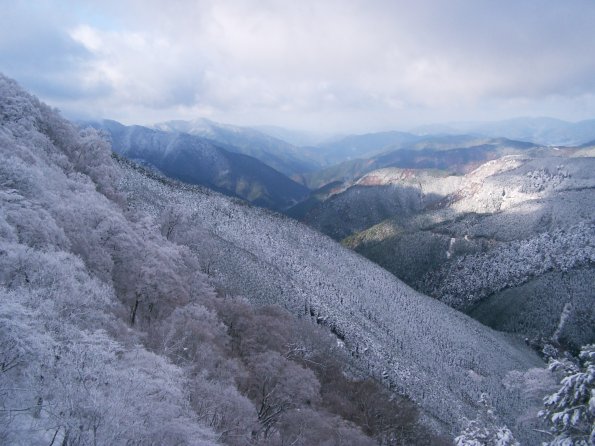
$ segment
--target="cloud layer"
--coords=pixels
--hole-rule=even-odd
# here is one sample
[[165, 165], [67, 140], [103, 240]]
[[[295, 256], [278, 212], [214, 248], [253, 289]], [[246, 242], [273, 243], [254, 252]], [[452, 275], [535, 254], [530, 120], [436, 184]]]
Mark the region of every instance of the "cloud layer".
[[10, 2], [0, 17], [0, 69], [72, 116], [104, 116], [136, 123], [205, 116], [224, 121], [248, 124], [266, 123], [323, 130], [361, 131], [456, 119], [488, 119], [527, 115], [551, 115], [572, 120], [595, 116], [595, 3], [589, 0], [537, 0], [492, 2], [487, 0], [355, 1], [174, 1], [84, 2], [53, 1], [39, 2]]

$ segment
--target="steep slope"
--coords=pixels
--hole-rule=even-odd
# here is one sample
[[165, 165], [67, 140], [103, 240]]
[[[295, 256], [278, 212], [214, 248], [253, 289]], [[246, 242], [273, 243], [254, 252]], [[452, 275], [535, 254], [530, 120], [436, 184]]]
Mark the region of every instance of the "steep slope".
[[245, 205], [204, 189], [181, 185], [161, 177], [151, 176], [123, 163], [123, 186], [128, 192], [132, 206], [175, 223], [171, 234], [178, 243], [184, 243], [205, 259], [209, 259], [208, 268], [226, 292], [239, 293], [260, 304], [280, 303], [297, 316], [312, 319], [330, 328], [353, 357], [353, 361], [395, 389], [408, 395], [440, 426], [458, 426], [462, 415], [473, 416], [480, 393], [486, 391], [492, 396], [499, 411], [509, 425], [528, 438], [532, 435], [526, 425], [517, 425], [517, 417], [524, 409], [520, 395], [504, 388], [501, 382], [511, 370], [522, 370], [540, 365], [540, 360], [518, 340], [493, 331], [437, 301], [416, 292], [379, 267], [335, 243], [330, 239], [290, 219]]
[[[0, 443], [19, 445], [61, 444], [66, 445], [114, 444], [213, 445], [218, 443], [214, 432], [206, 423], [200, 422], [190, 403], [191, 392], [184, 368], [146, 347], [148, 319], [154, 328], [171, 312], [174, 302], [181, 307], [190, 300], [199, 301], [213, 294], [204, 276], [192, 268], [193, 261], [172, 245], [163, 243], [157, 233], [125, 212], [124, 199], [114, 188], [118, 173], [110, 157], [110, 147], [93, 131], [79, 132], [49, 108], [25, 93], [13, 82], [0, 75], [0, 345]], [[135, 295], [138, 303], [135, 308], [136, 323], [131, 326], [125, 322]], [[157, 269], [162, 276], [160, 281], [154, 280]]]
[[[442, 171], [387, 168], [373, 171], [359, 179], [351, 186], [315, 203], [303, 214], [302, 219], [305, 223], [337, 240], [341, 240], [352, 234], [369, 228], [389, 218], [406, 219], [412, 215], [420, 212], [428, 206], [438, 201], [458, 188], [463, 180], [461, 176], [449, 175]], [[289, 211], [291, 211], [305, 204], [301, 203]]]
[[191, 121], [172, 121], [156, 124], [155, 128], [161, 131], [186, 133], [203, 137], [224, 145], [227, 150], [251, 156], [259, 160], [289, 177], [316, 170], [319, 166], [316, 156], [303, 148], [295, 146], [283, 140], [266, 134], [254, 128], [236, 126], [218, 123], [204, 118]]
[[307, 197], [308, 192], [306, 188], [252, 157], [231, 152], [204, 138], [183, 133], [174, 133], [158, 131], [138, 126], [127, 127], [113, 121], [104, 121], [101, 127], [110, 133], [114, 150], [124, 156], [150, 164], [169, 176], [193, 184], [202, 184], [228, 194], [243, 198], [257, 205], [274, 209], [284, 209]]
[[305, 175], [305, 183], [311, 188], [316, 188], [333, 181], [351, 182], [374, 170], [389, 167], [412, 169], [435, 169], [444, 170], [455, 173], [467, 173], [486, 161], [510, 154], [518, 154], [535, 148], [535, 144], [509, 140], [502, 138], [488, 138], [469, 135], [444, 135], [419, 137], [412, 141], [406, 141], [395, 144], [379, 147], [377, 151], [378, 155], [347, 161], [313, 173]]
[[535, 159], [515, 156], [490, 162], [463, 178], [458, 189], [411, 218], [402, 216], [381, 223], [345, 240], [345, 244], [378, 263], [414, 287], [471, 314], [494, 328], [520, 333], [542, 343], [552, 340], [574, 348], [594, 340], [595, 313], [593, 303], [593, 264], [595, 260], [594, 208], [593, 198], [595, 158], [548, 157]]

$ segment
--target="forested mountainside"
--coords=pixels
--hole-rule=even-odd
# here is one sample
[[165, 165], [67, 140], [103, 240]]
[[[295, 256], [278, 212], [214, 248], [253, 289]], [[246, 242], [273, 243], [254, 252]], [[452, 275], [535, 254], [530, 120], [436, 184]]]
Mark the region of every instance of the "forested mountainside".
[[[334, 193], [325, 195], [303, 212], [302, 221], [337, 240], [341, 240], [357, 232], [363, 231], [391, 217], [400, 220], [405, 220], [425, 209], [429, 205], [435, 203], [460, 187], [463, 177], [449, 174], [438, 170], [426, 170], [386, 168], [373, 171], [363, 176], [347, 188], [343, 183], [340, 188], [336, 184]], [[294, 206], [289, 212], [301, 209], [305, 203]]]
[[[541, 344], [552, 341], [561, 343], [567, 347], [576, 348], [595, 340], [595, 307], [593, 303], [595, 248], [595, 211], [593, 198], [595, 159], [587, 157], [547, 156], [540, 158], [513, 156], [490, 162], [460, 179], [459, 184], [441, 199], [422, 203], [420, 212], [403, 213], [345, 239], [344, 244], [378, 263], [415, 288], [469, 313], [481, 321], [497, 329], [523, 334]], [[343, 202], [343, 212], [358, 219], [360, 204], [355, 199], [353, 208]], [[448, 193], [444, 177], [436, 180], [435, 186]], [[333, 223], [331, 230], [341, 235], [338, 219], [327, 219]], [[404, 193], [396, 186], [393, 194], [400, 196]], [[323, 222], [319, 221], [314, 224], [324, 230]], [[424, 196], [423, 192], [418, 190], [417, 197]], [[408, 184], [401, 181], [401, 189]]]
[[171, 132], [181, 132], [200, 136], [215, 141], [220, 144], [224, 144], [226, 149], [230, 151], [240, 153], [254, 157], [278, 171], [289, 177], [298, 175], [318, 169], [322, 160], [318, 153], [314, 150], [309, 150], [302, 147], [297, 147], [281, 139], [270, 136], [256, 129], [218, 123], [203, 118], [190, 121], [172, 121], [156, 124], [155, 129]]
[[492, 160], [506, 155], [523, 153], [537, 147], [532, 143], [509, 140], [504, 138], [490, 138], [471, 135], [429, 135], [378, 147], [375, 151], [376, 155], [363, 157], [345, 161], [327, 168], [303, 175], [303, 182], [310, 188], [315, 189], [335, 181], [351, 183], [371, 171], [388, 167], [411, 169], [436, 169], [461, 174], [469, 172], [488, 160]]
[[[0, 443], [17, 445], [58, 444], [123, 444], [127, 442], [206, 445], [215, 442], [214, 432], [198, 421], [192, 410], [183, 369], [143, 346], [147, 333], [132, 328], [123, 320], [130, 317], [130, 308], [136, 308], [135, 319], [142, 320], [145, 327], [163, 324], [172, 311], [174, 302], [182, 308], [194, 299], [213, 294], [190, 256], [174, 246], [164, 243], [145, 220], [135, 220], [124, 215], [124, 199], [114, 188], [118, 173], [111, 161], [109, 147], [92, 131], [79, 133], [50, 109], [20, 90], [14, 82], [0, 76], [0, 185], [2, 209], [0, 216], [0, 335], [2, 348], [0, 383]], [[154, 307], [150, 315], [146, 308], [151, 302]]]
[[353, 362], [384, 382], [389, 387], [412, 398], [438, 426], [457, 426], [463, 414], [471, 418], [478, 407], [475, 403], [484, 390], [490, 394], [502, 419], [521, 436], [532, 437], [528, 419], [517, 426], [517, 416], [528, 409], [520, 395], [503, 386], [502, 382], [511, 370], [523, 370], [540, 365], [540, 360], [519, 340], [491, 330], [437, 301], [416, 292], [379, 267], [335, 243], [330, 239], [290, 219], [252, 207], [200, 188], [182, 185], [160, 177], [149, 177], [145, 172], [125, 166], [122, 182], [133, 207], [152, 214], [163, 222], [164, 232], [177, 243], [186, 245], [207, 263], [205, 268], [227, 292], [241, 294], [257, 304], [279, 303], [297, 316], [314, 321], [330, 329], [352, 357]]
[[138, 126], [124, 126], [114, 121], [104, 121], [94, 125], [106, 131], [111, 135], [113, 150], [127, 157], [153, 166], [168, 176], [193, 184], [201, 184], [233, 196], [237, 196], [257, 205], [279, 210], [285, 209], [306, 198], [309, 192], [307, 188], [295, 182], [256, 158], [231, 151], [237, 149], [198, 136], [185, 133], [160, 131]]
[[[113, 161], [109, 144], [93, 129], [80, 131], [7, 78], [0, 76], [0, 343], [0, 443], [19, 445], [153, 445], [230, 445], [395, 444], [445, 444], [419, 424], [417, 408], [359, 370], [328, 329], [294, 317], [278, 306], [253, 307], [244, 299], [216, 289], [203, 271], [209, 271], [212, 259], [197, 257], [195, 248], [217, 240], [196, 238], [192, 248], [171, 241], [173, 227], [166, 212], [156, 218], [129, 206], [127, 194], [118, 185], [129, 183], [130, 168], [123, 169]], [[200, 193], [207, 202], [214, 197], [231, 212], [242, 205], [203, 188]], [[266, 279], [257, 268], [253, 281]], [[225, 264], [225, 251], [213, 257]]]

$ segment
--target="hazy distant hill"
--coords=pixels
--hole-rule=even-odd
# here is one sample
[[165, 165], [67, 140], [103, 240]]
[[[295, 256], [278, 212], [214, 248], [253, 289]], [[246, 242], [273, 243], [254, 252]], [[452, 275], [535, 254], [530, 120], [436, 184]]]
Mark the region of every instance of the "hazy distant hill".
[[595, 120], [587, 120], [576, 122], [569, 122], [548, 117], [528, 118], [521, 117], [502, 121], [459, 123], [452, 123], [444, 125], [428, 126], [419, 127], [414, 131], [422, 134], [433, 133], [475, 133], [493, 137], [501, 137], [547, 145], [560, 145], [577, 146], [595, 139]]
[[305, 183], [311, 188], [317, 188], [334, 181], [354, 181], [367, 173], [380, 168], [391, 167], [414, 169], [440, 169], [458, 173], [464, 173], [469, 171], [486, 161], [510, 154], [519, 153], [534, 148], [534, 144], [510, 140], [503, 138], [490, 138], [467, 135], [443, 135], [441, 136], [428, 136], [414, 139], [410, 141], [397, 142], [377, 148], [377, 155], [348, 161], [305, 175]]
[[322, 144], [331, 137], [331, 135], [324, 133], [313, 132], [290, 129], [278, 126], [268, 125], [262, 125], [250, 127], [265, 134], [289, 143], [299, 147], [315, 147]]
[[390, 131], [386, 132], [381, 132], [346, 136], [325, 143], [319, 144], [319, 146], [327, 164], [330, 165], [354, 159], [368, 158], [383, 151], [388, 147], [395, 145], [409, 144], [421, 139], [418, 136], [408, 133], [396, 131]]
[[309, 192], [305, 187], [291, 180], [281, 173], [264, 164], [257, 159], [249, 156], [231, 152], [210, 140], [202, 137], [185, 133], [176, 133], [160, 131], [138, 126], [124, 126], [114, 121], [103, 121], [101, 127], [111, 135], [114, 151], [128, 157], [153, 166], [168, 176], [193, 184], [201, 184], [229, 194], [243, 198], [257, 205], [279, 210], [284, 209], [306, 198]]
[[253, 128], [236, 126], [218, 123], [207, 119], [202, 118], [191, 121], [172, 121], [156, 124], [155, 128], [162, 131], [187, 133], [203, 137], [224, 145], [223, 147], [229, 151], [252, 156], [289, 177], [315, 170], [320, 166], [315, 153], [289, 143], [277, 137], [271, 136]]

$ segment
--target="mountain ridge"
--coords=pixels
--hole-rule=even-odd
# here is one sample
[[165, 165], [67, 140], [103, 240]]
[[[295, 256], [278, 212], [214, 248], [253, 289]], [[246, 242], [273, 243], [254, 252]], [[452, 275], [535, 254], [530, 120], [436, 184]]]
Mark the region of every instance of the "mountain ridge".
[[218, 123], [205, 118], [200, 118], [189, 121], [178, 120], [164, 122], [153, 125], [153, 128], [161, 131], [186, 133], [206, 138], [224, 146], [227, 150], [253, 157], [291, 178], [304, 173], [312, 171], [318, 168], [318, 161], [316, 155], [305, 148], [298, 147], [283, 140], [265, 133], [253, 127], [245, 127]]
[[390, 167], [418, 169], [438, 169], [460, 174], [469, 172], [486, 161], [510, 154], [517, 154], [529, 150], [538, 148], [535, 144], [519, 141], [515, 141], [504, 138], [491, 138], [469, 135], [448, 135], [444, 136], [436, 136], [420, 137], [412, 142], [406, 142], [388, 146], [379, 149], [378, 154], [368, 158], [349, 160], [313, 173], [305, 174], [305, 184], [312, 188], [318, 188], [327, 183], [335, 181], [353, 182], [367, 173], [381, 168]]
[[498, 121], [474, 122], [461, 122], [424, 126], [413, 129], [413, 133], [455, 133], [467, 132], [490, 136], [503, 136], [513, 139], [531, 142], [536, 144], [577, 146], [595, 139], [595, 119], [590, 119], [574, 122], [548, 117], [520, 117]]
[[256, 159], [247, 155], [231, 152], [210, 140], [194, 135], [159, 131], [140, 126], [125, 126], [115, 121], [103, 121], [98, 127], [107, 131], [111, 137], [113, 148], [116, 152], [147, 163], [169, 175], [187, 182], [209, 186], [219, 191], [240, 197], [261, 206], [282, 210], [306, 198], [309, 192], [306, 188]]

